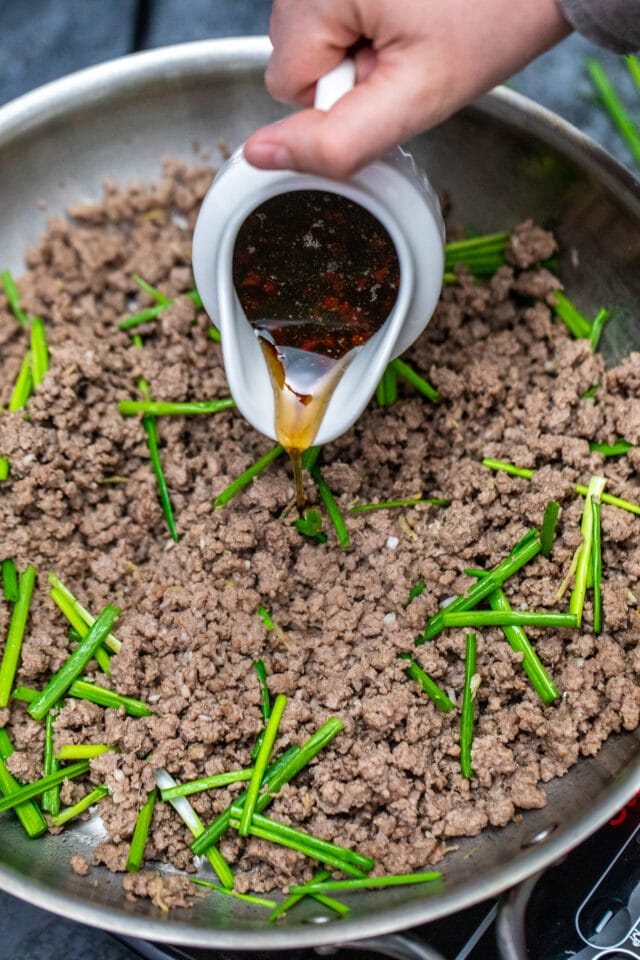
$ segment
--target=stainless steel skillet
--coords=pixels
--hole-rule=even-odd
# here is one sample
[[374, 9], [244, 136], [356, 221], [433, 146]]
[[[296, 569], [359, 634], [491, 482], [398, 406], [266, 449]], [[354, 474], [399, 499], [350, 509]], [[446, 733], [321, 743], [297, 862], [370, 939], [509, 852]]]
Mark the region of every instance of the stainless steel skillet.
[[[208, 153], [217, 161], [219, 139], [236, 145], [256, 126], [281, 114], [263, 90], [262, 75], [268, 52], [267, 39], [241, 38], [183, 45], [129, 57], [78, 73], [27, 95], [0, 110], [0, 264], [20, 272], [27, 247], [43, 232], [47, 217], [63, 212], [68, 204], [99, 197], [104, 178], [151, 181], [159, 172], [161, 157], [174, 156], [198, 162]], [[0, 816], [0, 887], [28, 901], [84, 922], [150, 940], [233, 949], [284, 949], [358, 939], [417, 925], [503, 891], [557, 859], [615, 813], [640, 787], [640, 737], [632, 734], [609, 739], [596, 759], [582, 760], [562, 779], [548, 785], [548, 807], [527, 813], [521, 823], [465, 841], [445, 860], [446, 889], [428, 897], [416, 887], [353, 895], [350, 920], [321, 923], [313, 903], [305, 906], [280, 928], [267, 928], [263, 911], [214, 895], [191, 911], [176, 910], [165, 916], [146, 901], [127, 902], [118, 877], [96, 869], [85, 879], [70, 873], [68, 856], [96, 841], [97, 824], [81, 825], [67, 835], [29, 842], [11, 817]], [[561, 272], [572, 297], [591, 314], [603, 304], [616, 306], [616, 320], [604, 330], [603, 349], [612, 359], [640, 346], [640, 184], [606, 154], [562, 120], [516, 94], [502, 89], [411, 144], [412, 153], [428, 168], [432, 181], [452, 196], [456, 218], [484, 230], [504, 229], [529, 215], [554, 226], [562, 245]]]

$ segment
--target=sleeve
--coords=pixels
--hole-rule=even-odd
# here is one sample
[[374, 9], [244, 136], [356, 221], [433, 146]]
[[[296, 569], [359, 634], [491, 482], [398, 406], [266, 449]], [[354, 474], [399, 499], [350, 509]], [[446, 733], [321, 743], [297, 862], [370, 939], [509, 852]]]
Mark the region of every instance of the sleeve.
[[640, 0], [557, 0], [562, 13], [574, 29], [593, 42], [618, 53], [631, 53], [640, 49]]

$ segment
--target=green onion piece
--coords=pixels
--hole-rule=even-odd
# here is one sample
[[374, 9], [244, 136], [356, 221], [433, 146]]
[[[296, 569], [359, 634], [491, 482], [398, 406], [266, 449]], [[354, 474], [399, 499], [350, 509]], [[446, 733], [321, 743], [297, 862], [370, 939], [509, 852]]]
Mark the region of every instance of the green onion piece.
[[476, 577], [482, 578], [488, 575], [488, 571], [478, 568], [464, 568], [462, 572], [467, 576]]
[[390, 362], [390, 366], [395, 372], [399, 376], [411, 385], [426, 397], [433, 403], [439, 403], [441, 398], [439, 392], [422, 377], [413, 370], [410, 366], [400, 359], [397, 358]]
[[[68, 635], [71, 642], [80, 642], [87, 634], [89, 629], [77, 610], [66, 595], [54, 588], [50, 591], [50, 595], [54, 602], [72, 625]], [[110, 675], [110, 662], [108, 653], [101, 645], [95, 652], [95, 658], [100, 668], [106, 675]]]
[[89, 761], [79, 761], [43, 777], [29, 784], [22, 786], [9, 796], [0, 798], [0, 812], [14, 807], [23, 802], [43, 793], [50, 788], [62, 783], [66, 779], [73, 779], [87, 772], [90, 767]]
[[630, 450], [634, 448], [634, 445], [620, 438], [615, 444], [611, 445], [603, 443], [591, 442], [589, 444], [590, 451], [600, 453], [606, 457], [611, 456], [617, 456], [626, 454]]
[[259, 660], [253, 664], [257, 674], [260, 687], [261, 697], [261, 704], [263, 719], [266, 723], [269, 719], [271, 715], [271, 704], [269, 691], [267, 681], [266, 669], [263, 661]]
[[13, 746], [5, 728], [0, 728], [0, 758], [6, 760], [13, 752]]
[[[302, 745], [302, 747], [291, 747], [269, 767], [261, 785], [261, 790], [256, 805], [256, 809], [259, 813], [269, 805], [285, 783], [290, 782], [301, 770], [305, 768], [317, 753], [322, 749], [344, 728], [344, 724], [337, 718], [331, 718]], [[208, 843], [216, 842], [228, 828], [230, 823], [230, 806], [210, 824], [204, 835], [191, 845], [192, 852], [201, 854]], [[234, 805], [239, 808], [246, 800], [247, 792], [237, 798]]]
[[13, 603], [17, 602], [19, 596], [18, 577], [17, 571], [13, 559], [7, 558], [1, 562], [2, 581], [4, 596], [6, 600]]
[[602, 568], [601, 535], [601, 505], [597, 497], [593, 497], [591, 502], [592, 514], [592, 527], [593, 533], [591, 557], [592, 565], [593, 597], [593, 631], [597, 634], [601, 633], [602, 625], [602, 595], [601, 590]]
[[465, 611], [450, 611], [447, 607], [443, 612], [443, 623], [445, 627], [515, 626], [522, 626], [568, 628], [574, 628], [578, 625], [575, 613], [565, 613], [541, 612], [492, 610], [488, 611], [469, 610]]
[[[269, 918], [270, 923], [274, 922], [304, 898], [305, 894], [291, 895], [288, 898], [278, 905]], [[312, 879], [311, 883], [318, 883], [330, 878], [331, 874], [329, 870], [324, 869], [317, 872]]]
[[[190, 846], [194, 853], [199, 854], [203, 853], [207, 846], [216, 843], [230, 827], [230, 804], [206, 829], [204, 834]], [[279, 758], [269, 765], [260, 787], [264, 790], [272, 782], [281, 769], [288, 766], [290, 760], [300, 752], [300, 748], [296, 746], [290, 748]], [[246, 800], [247, 791], [243, 791], [236, 800], [236, 804], [241, 804]]]
[[31, 394], [33, 385], [31, 369], [31, 354], [29, 351], [25, 356], [9, 402], [8, 409], [11, 413], [24, 408]]
[[35, 720], [42, 720], [49, 709], [62, 698], [68, 689], [86, 667], [111, 630], [113, 623], [121, 611], [109, 603], [94, 622], [89, 631], [57, 673], [51, 679], [43, 691], [39, 694], [38, 698], [29, 705], [28, 711]]
[[265, 773], [277, 734], [281, 718], [287, 703], [287, 697], [280, 693], [275, 699], [267, 725], [264, 732], [264, 738], [257, 756], [247, 792], [247, 796], [241, 812], [240, 822], [238, 831], [241, 836], [247, 836], [255, 811], [262, 780]]
[[413, 601], [415, 599], [422, 594], [426, 587], [426, 582], [421, 579], [415, 586], [411, 588], [408, 598], [406, 602], [403, 606], [406, 609]]
[[601, 385], [601, 383], [597, 383], [589, 388], [582, 396], [581, 399], [592, 399], [597, 397], [597, 391]]
[[589, 322], [562, 291], [558, 290], [554, 292], [555, 302], [554, 311], [564, 322], [568, 329], [574, 337], [578, 339], [583, 338], [589, 339], [592, 332], [592, 328]]
[[536, 539], [539, 535], [537, 528], [532, 528], [517, 542], [510, 552], [510, 556], [514, 556], [520, 553], [523, 548]]
[[98, 802], [109, 794], [108, 788], [102, 786], [98, 786], [93, 789], [83, 798], [75, 804], [61, 810], [59, 814], [51, 817], [54, 826], [58, 827], [63, 825], [72, 819], [84, 812], [90, 807]]
[[426, 504], [444, 507], [448, 507], [452, 501], [439, 498], [411, 498], [409, 499], [402, 499], [382, 502], [357, 505], [350, 507], [350, 512], [364, 512], [381, 509], [387, 509], [401, 507], [412, 507], [422, 504]]
[[165, 305], [157, 304], [151, 307], [143, 309], [121, 321], [118, 325], [118, 329], [123, 331], [140, 325], [150, 320], [156, 319], [166, 308]]
[[[302, 843], [313, 846], [319, 851], [325, 851], [338, 857], [343, 861], [353, 865], [366, 872], [370, 871], [375, 866], [375, 860], [350, 849], [316, 837], [300, 829], [283, 824], [259, 813], [254, 813], [251, 825], [276, 833], [283, 838], [298, 840]], [[231, 820], [240, 819], [244, 811], [236, 804], [231, 804]]]
[[522, 477], [530, 480], [534, 474], [534, 470], [527, 468], [521, 468], [505, 462], [489, 458], [484, 458], [482, 461], [482, 465], [490, 469], [503, 472], [512, 475]]
[[[95, 617], [79, 602], [71, 592], [53, 572], [50, 572], [48, 577], [50, 585], [55, 588], [58, 592], [65, 595], [87, 626], [91, 627], [95, 621]], [[121, 649], [122, 642], [110, 633], [105, 641], [105, 645], [115, 653]], [[83, 635], [82, 631], [78, 631]]]
[[[150, 459], [157, 483], [160, 502], [170, 534], [173, 540], [177, 542], [179, 537], [175, 523], [171, 501], [159, 454], [159, 437], [156, 422], [153, 416], [146, 414], [142, 418], [142, 424], [147, 436], [148, 446]], [[138, 381], [138, 388], [143, 394], [146, 401], [150, 401], [149, 384], [141, 377]]]
[[589, 573], [592, 568], [592, 560], [591, 555], [593, 539], [593, 516], [591, 504], [594, 498], [599, 499], [606, 483], [605, 477], [593, 476], [590, 481], [587, 492], [581, 525], [583, 541], [577, 553], [577, 562], [575, 578], [575, 586], [570, 598], [569, 605], [569, 611], [577, 617], [577, 627], [581, 626], [583, 609]]
[[251, 481], [284, 452], [284, 449], [279, 443], [266, 454], [245, 471], [228, 486], [218, 495], [214, 498], [214, 507], [218, 508], [227, 504], [234, 496], [251, 483]]
[[31, 349], [32, 363], [31, 365], [33, 384], [36, 388], [42, 381], [49, 367], [49, 361], [45, 330], [42, 320], [38, 317], [34, 317], [31, 322]]
[[[253, 818], [249, 825], [248, 834], [295, 850], [326, 865], [359, 878], [364, 875], [361, 868], [353, 865], [352, 861], [347, 859], [343, 854], [353, 852], [321, 840], [294, 828], [284, 826], [258, 814], [254, 814]], [[242, 814], [243, 810], [232, 804], [231, 811], [231, 820], [232, 826], [240, 826], [239, 818]]]
[[450, 615], [455, 612], [464, 612], [472, 610], [485, 598], [537, 555], [541, 548], [539, 537], [535, 536], [523, 545], [517, 553], [512, 553], [485, 577], [478, 581], [464, 594], [460, 596], [437, 614], [431, 618], [423, 635], [417, 638], [415, 644], [419, 645], [437, 636], [445, 626], [444, 617], [445, 612]]
[[[38, 805], [31, 799], [15, 807], [15, 812], [22, 824], [25, 831], [30, 838], [41, 836], [48, 829], [47, 824]], [[0, 790], [3, 795], [10, 795], [22, 786], [6, 767], [5, 762], [13, 752], [13, 747], [6, 731], [3, 728], [0, 732]]]
[[345, 891], [359, 889], [382, 888], [386, 887], [431, 882], [441, 879], [442, 874], [438, 871], [378, 877], [368, 877], [363, 879], [349, 880], [329, 880], [325, 882], [313, 882], [303, 885], [290, 887], [292, 894], [301, 895], [319, 893], [326, 891]]
[[137, 274], [133, 274], [132, 278], [138, 287], [149, 295], [157, 303], [166, 306], [171, 304], [172, 300], [162, 293], [158, 288], [151, 285], [140, 276]]
[[476, 674], [476, 634], [468, 634], [466, 638], [465, 679], [461, 713], [460, 738], [460, 765], [462, 777], [470, 779], [476, 775], [471, 764], [471, 751], [473, 739], [474, 717], [474, 710], [476, 691], [474, 687], [474, 678]]
[[168, 801], [183, 796], [187, 796], [210, 789], [250, 780], [253, 772], [253, 767], [214, 775], [167, 788], [161, 791], [161, 800]]
[[0, 282], [4, 289], [7, 299], [8, 304], [19, 324], [25, 326], [28, 322], [28, 316], [21, 307], [20, 300], [20, 295], [16, 284], [11, 272], [7, 270], [0, 273]]
[[[640, 515], [640, 505], [630, 502], [607, 493], [603, 492], [600, 496], [601, 502], [616, 506], [629, 512]], [[575, 489], [576, 493], [587, 496], [588, 487], [581, 485], [576, 485]]]
[[132, 342], [134, 347], [139, 348], [143, 348], [144, 344], [142, 337], [138, 334], [134, 334], [132, 337]]
[[[32, 798], [17, 805], [14, 810], [28, 836], [33, 839], [45, 833], [48, 828], [47, 823], [39, 807]], [[10, 796], [20, 789], [20, 784], [6, 767], [4, 760], [0, 758], [0, 790], [3, 796]]]
[[392, 405], [397, 399], [397, 371], [389, 364], [386, 368], [376, 389], [376, 400], [379, 406], [383, 407]]
[[342, 548], [350, 545], [350, 539], [346, 526], [336, 500], [321, 472], [319, 467], [315, 466], [311, 471], [311, 475], [315, 482], [320, 496], [324, 504], [337, 535], [339, 544]]
[[591, 325], [590, 340], [592, 351], [596, 352], [604, 326], [610, 316], [610, 311], [603, 308], [598, 311], [598, 312]]
[[155, 416], [209, 414], [220, 412], [235, 407], [235, 401], [229, 397], [208, 401], [170, 402], [156, 401], [135, 401], [123, 400], [119, 402], [119, 412], [125, 416], [132, 416], [140, 413]]
[[624, 59], [631, 75], [631, 76], [640, 91], [640, 62], [636, 56], [631, 54], [624, 57]]
[[313, 540], [317, 543], [323, 543], [327, 542], [327, 537], [322, 530], [322, 516], [319, 510], [314, 508], [310, 508], [305, 511], [304, 516], [296, 519], [293, 524], [301, 534]]
[[554, 500], [548, 502], [544, 513], [540, 536], [542, 556], [548, 559], [550, 557], [560, 512], [560, 504]]
[[146, 801], [139, 811], [137, 817], [126, 865], [127, 872], [138, 872], [143, 862], [144, 852], [158, 795], [158, 788], [154, 787], [148, 795]]
[[60, 761], [92, 759], [107, 752], [116, 750], [117, 748], [113, 746], [105, 744], [64, 744], [59, 748], [55, 754], [55, 758]]
[[0, 482], [6, 481], [8, 479], [10, 472], [10, 463], [8, 459], [4, 456], [0, 456]]
[[207, 334], [208, 337], [215, 342], [220, 343], [221, 341], [221, 336], [219, 330], [214, 326], [212, 325], [208, 327]]
[[[484, 459], [482, 462], [484, 466], [510, 474], [514, 474], [520, 476], [531, 479], [535, 471], [524, 468], [519, 468], [511, 464], [499, 461]], [[607, 493], [603, 492], [600, 496], [601, 502], [609, 504], [639, 515], [640, 515], [640, 505], [630, 502]], [[577, 494], [583, 495], [587, 495], [588, 490], [587, 486], [577, 484], [574, 489]]]
[[[46, 715], [45, 724], [45, 739], [43, 765], [43, 772], [45, 776], [56, 771], [61, 767], [55, 757], [54, 740], [54, 711], [50, 710]], [[51, 788], [43, 793], [41, 801], [42, 809], [53, 815], [59, 814], [60, 810], [60, 785]], [[15, 698], [18, 691], [16, 690], [13, 695]]]
[[405, 671], [406, 675], [411, 679], [419, 683], [426, 694], [443, 712], [448, 713], [454, 708], [454, 704], [447, 695], [429, 676], [411, 656], [409, 653], [399, 653], [397, 657], [411, 661]]
[[[333, 716], [300, 747], [291, 747], [267, 769], [255, 809], [260, 813], [269, 805], [285, 783], [290, 782], [344, 727], [343, 722]], [[191, 845], [192, 852], [200, 855], [208, 843], [216, 842], [229, 827], [230, 817], [230, 807], [211, 823], [201, 838]], [[237, 798], [234, 805], [239, 808], [246, 800], [247, 793]]]
[[[73, 698], [86, 700], [103, 706], [115, 709], [123, 706], [128, 715], [140, 717], [153, 715], [153, 711], [143, 702], [102, 687], [85, 680], [75, 680], [66, 693]], [[15, 688], [12, 697], [30, 703], [38, 697], [39, 691], [23, 686]]]
[[[509, 625], [503, 625], [502, 629], [511, 647], [515, 651], [523, 653], [522, 667], [544, 703], [550, 703], [559, 697], [559, 692], [549, 676], [521, 626]], [[510, 605], [502, 589], [497, 589], [489, 595], [487, 599], [491, 609], [495, 611], [512, 612]]]
[[257, 609], [257, 611], [264, 625], [268, 632], [272, 631], [275, 627], [275, 624], [268, 610], [264, 605], [260, 604]]
[[450, 272], [456, 263], [464, 263], [474, 275], [483, 275], [487, 273], [494, 273], [497, 268], [505, 263], [505, 250], [509, 240], [508, 232], [503, 232], [479, 236], [464, 240], [447, 243], [445, 249], [445, 271]]
[[[205, 829], [198, 815], [189, 802], [184, 796], [168, 801], [196, 839], [204, 835]], [[205, 849], [201, 851], [207, 858], [225, 888], [232, 888], [234, 884], [234, 876], [227, 862], [214, 845], [207, 845]], [[164, 770], [157, 770], [155, 774], [157, 786], [162, 790], [176, 785], [175, 780]]]
[[7, 707], [9, 702], [22, 646], [37, 571], [34, 566], [28, 566], [19, 578], [18, 599], [14, 604], [3, 657], [0, 666], [0, 707]]
[[108, 652], [101, 646], [95, 651], [95, 659], [101, 671], [107, 676], [111, 676], [110, 659]]
[[309, 472], [313, 469], [322, 451], [322, 445], [316, 445], [309, 448], [302, 453], [302, 467]]
[[636, 123], [623, 104], [602, 65], [597, 60], [589, 59], [587, 63], [587, 68], [590, 78], [603, 105], [629, 147], [636, 161], [640, 164], [640, 132]]
[[230, 896], [242, 901], [251, 903], [270, 908], [277, 906], [276, 901], [251, 895], [243, 894], [237, 892], [226, 888], [218, 884], [198, 878], [190, 878], [192, 883], [205, 887], [213, 889], [225, 895]]
[[[136, 282], [140, 285], [145, 284], [143, 288], [151, 296], [158, 301], [154, 306], [144, 309], [127, 317], [118, 324], [119, 330], [126, 330], [157, 318], [160, 315], [170, 306], [176, 301], [164, 296], [158, 289], [147, 284], [139, 278]], [[182, 294], [192, 300], [197, 309], [201, 309], [203, 305], [198, 291], [194, 289]], [[210, 328], [210, 334], [211, 338], [220, 341], [219, 335], [216, 330], [217, 337], [211, 332], [214, 328]]]

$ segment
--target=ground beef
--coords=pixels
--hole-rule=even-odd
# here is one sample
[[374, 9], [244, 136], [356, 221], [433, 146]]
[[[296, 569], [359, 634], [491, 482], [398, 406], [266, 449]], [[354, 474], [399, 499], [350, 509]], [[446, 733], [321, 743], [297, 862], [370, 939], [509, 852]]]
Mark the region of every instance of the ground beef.
[[[516, 609], [559, 608], [554, 596], [579, 544], [583, 500], [573, 495], [574, 485], [604, 471], [613, 493], [637, 501], [638, 451], [611, 460], [589, 450], [589, 440], [640, 442], [640, 353], [611, 370], [554, 318], [548, 304], [560, 283], [542, 263], [556, 252], [552, 235], [528, 221], [515, 228], [508, 249], [508, 263], [485, 285], [458, 267], [456, 284], [445, 287], [435, 316], [405, 359], [439, 388], [443, 399], [436, 407], [403, 383], [393, 407], [371, 405], [353, 428], [322, 451], [323, 471], [346, 517], [351, 546], [341, 550], [330, 525], [323, 546], [304, 539], [294, 527], [292, 472], [282, 458], [225, 508], [214, 509], [213, 497], [272, 445], [232, 410], [209, 417], [159, 419], [160, 450], [181, 539], [173, 543], [162, 517], [141, 421], [119, 415], [118, 400], [137, 397], [136, 380], [145, 376], [156, 400], [210, 399], [228, 394], [219, 346], [208, 337], [209, 319], [189, 300], [191, 230], [211, 174], [170, 163], [158, 183], [146, 190], [107, 184], [104, 202], [72, 210], [74, 220], [51, 222], [47, 236], [27, 254], [28, 270], [19, 282], [24, 308], [45, 320], [51, 367], [24, 412], [0, 415], [0, 451], [12, 465], [0, 496], [2, 555], [39, 569], [17, 682], [40, 688], [69, 655], [68, 626], [47, 595], [47, 572], [52, 568], [94, 614], [110, 601], [123, 609], [115, 630], [122, 643], [107, 678], [91, 663], [88, 678], [151, 704], [155, 715], [141, 719], [70, 698], [55, 718], [55, 744], [107, 743], [119, 749], [93, 760], [90, 781], [110, 789], [99, 808], [109, 837], [93, 850], [93, 861], [123, 872], [138, 811], [154, 784], [153, 769], [164, 768], [179, 781], [247, 766], [262, 723], [259, 685], [252, 661], [264, 660], [271, 693], [290, 697], [276, 744], [278, 752], [305, 739], [332, 714], [342, 717], [346, 728], [275, 801], [273, 816], [376, 857], [376, 873], [410, 871], [441, 860], [450, 837], [477, 834], [545, 803], [544, 784], [599, 748], [610, 732], [637, 727], [640, 709], [637, 621], [640, 592], [640, 519], [611, 507], [603, 507], [604, 634], [594, 637], [588, 601], [582, 630], [531, 630], [532, 641], [564, 696], [549, 707], [541, 703], [499, 628], [478, 631], [478, 693], [472, 781], [460, 775], [458, 729], [464, 674], [464, 630], [449, 630], [415, 652], [416, 658], [458, 705], [450, 714], [441, 713], [408, 676], [397, 653], [408, 649], [442, 602], [470, 586], [465, 567], [496, 565], [541, 517], [550, 498], [563, 504], [552, 559], [537, 558], [505, 585]], [[169, 863], [186, 874], [146, 872], [123, 878], [129, 897], [150, 896], [160, 907], [191, 902], [191, 837], [169, 805], [156, 804], [145, 859]], [[221, 843], [242, 891], [266, 891], [312, 877], [312, 865], [296, 853], [230, 833]], [[15, 700], [0, 716], [16, 747], [8, 767], [22, 780], [40, 776], [44, 731]], [[0, 297], [0, 403], [6, 407], [25, 352], [27, 338]], [[121, 318], [152, 303], [131, 278], [137, 272], [176, 301], [159, 319], [140, 328], [142, 347], [116, 326]], [[451, 499], [451, 506], [348, 513], [351, 504], [421, 495]], [[193, 796], [194, 808], [207, 823], [239, 794], [240, 785]], [[489, 472], [480, 463], [486, 455], [536, 469], [532, 481]], [[89, 784], [65, 785], [64, 802], [79, 800]], [[256, 611], [266, 605], [276, 626], [269, 630]], [[409, 606], [409, 591], [421, 580], [427, 586]], [[85, 874], [89, 862], [75, 856], [72, 869]], [[5, 637], [9, 612], [1, 605], [0, 630]], [[318, 495], [307, 475], [309, 501]]]

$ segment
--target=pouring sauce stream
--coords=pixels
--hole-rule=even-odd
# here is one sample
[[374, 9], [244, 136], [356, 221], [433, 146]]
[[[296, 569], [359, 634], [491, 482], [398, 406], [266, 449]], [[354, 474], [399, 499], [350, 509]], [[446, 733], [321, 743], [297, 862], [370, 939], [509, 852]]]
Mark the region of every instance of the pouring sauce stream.
[[240, 303], [261, 344], [274, 390], [276, 435], [293, 462], [298, 507], [301, 512], [305, 504], [301, 460], [303, 452], [312, 445], [332, 394], [356, 352], [383, 326], [397, 298], [400, 276], [398, 257], [388, 232], [369, 211], [340, 194], [315, 190], [304, 190], [277, 195], [256, 208], [244, 221], [237, 236], [233, 259], [233, 280]]

